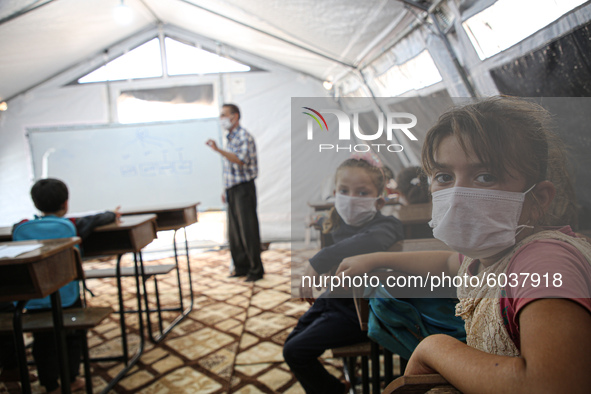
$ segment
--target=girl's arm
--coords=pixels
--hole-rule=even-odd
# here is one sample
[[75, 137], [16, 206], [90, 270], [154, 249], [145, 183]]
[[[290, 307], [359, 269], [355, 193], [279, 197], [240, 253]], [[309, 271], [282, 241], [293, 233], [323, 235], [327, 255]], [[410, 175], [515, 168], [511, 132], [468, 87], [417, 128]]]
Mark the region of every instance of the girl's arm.
[[337, 271], [336, 275], [355, 276], [359, 276], [377, 269], [387, 268], [413, 275], [421, 275], [425, 276], [428, 272], [432, 275], [456, 275], [460, 266], [459, 254], [448, 251], [426, 251], [424, 252], [380, 252], [355, 256], [344, 259], [341, 263]]
[[526, 305], [519, 316], [522, 357], [512, 357], [493, 355], [472, 348], [446, 335], [437, 335], [429, 336], [419, 344], [409, 361], [405, 374], [409, 375], [438, 372], [463, 393], [588, 393], [591, 386], [591, 326], [591, 314], [581, 306], [572, 301], [561, 299], [541, 299]]

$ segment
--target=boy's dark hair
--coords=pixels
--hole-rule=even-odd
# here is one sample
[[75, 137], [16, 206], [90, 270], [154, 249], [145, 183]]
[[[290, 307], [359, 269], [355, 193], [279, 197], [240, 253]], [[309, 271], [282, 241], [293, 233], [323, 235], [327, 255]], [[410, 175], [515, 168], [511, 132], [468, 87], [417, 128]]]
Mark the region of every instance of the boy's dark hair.
[[31, 189], [31, 196], [35, 206], [38, 210], [44, 213], [54, 213], [63, 208], [65, 203], [69, 197], [68, 187], [61, 180], [50, 178], [42, 179], [36, 182]]
[[223, 107], [227, 107], [229, 108], [231, 113], [234, 114], [238, 114], [238, 118], [240, 119], [241, 115], [240, 116], [240, 111], [237, 105], [230, 103], [225, 103], [224, 102]]

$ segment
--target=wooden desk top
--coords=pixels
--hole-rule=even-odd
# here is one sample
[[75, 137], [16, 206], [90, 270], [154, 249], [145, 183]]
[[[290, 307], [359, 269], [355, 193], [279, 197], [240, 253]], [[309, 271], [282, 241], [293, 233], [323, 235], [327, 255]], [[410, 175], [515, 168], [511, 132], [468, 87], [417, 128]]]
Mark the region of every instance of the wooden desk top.
[[0, 243], [0, 245], [11, 245], [42, 244], [41, 248], [22, 254], [13, 258], [0, 258], [0, 301], [13, 301], [44, 297], [54, 292], [77, 277], [76, 262], [76, 252], [73, 247], [81, 241], [79, 237], [68, 238]]
[[1, 242], [0, 246], [9, 245], [41, 245], [41, 247], [12, 258], [6, 257], [0, 259], [0, 265], [5, 265], [28, 264], [49, 257], [62, 251], [70, 248], [80, 243], [80, 237], [72, 237], [70, 238], [65, 238], [41, 240], [18, 241], [12, 242]]
[[84, 240], [82, 246], [84, 256], [113, 255], [128, 253], [137, 253], [156, 238], [156, 215], [151, 214], [147, 215], [142, 215], [122, 216], [119, 223], [113, 223], [98, 227]]
[[109, 224], [97, 227], [92, 232], [102, 232], [123, 231], [131, 229], [146, 223], [155, 222], [156, 216], [155, 214], [145, 214], [141, 215], [136, 215], [122, 216], [118, 223], [114, 222]]
[[401, 393], [405, 393], [409, 394], [416, 393], [427, 393], [427, 392], [447, 394], [460, 393], [460, 391], [456, 389], [439, 374], [428, 374], [424, 375], [408, 375], [399, 377], [386, 386], [382, 394]]
[[[317, 201], [313, 202], [307, 202], [308, 206], [312, 208], [316, 211], [320, 211], [327, 210], [333, 207], [334, 207], [334, 201]], [[390, 199], [386, 200], [385, 205], [399, 205], [399, 203], [397, 199]]]
[[121, 215], [156, 214], [157, 231], [174, 230], [182, 228], [197, 222], [198, 221], [197, 206], [201, 203], [197, 202], [195, 203], [187, 204], [176, 206], [160, 206], [148, 207], [131, 211], [123, 211]]
[[435, 251], [439, 250], [446, 251], [451, 251], [452, 249], [440, 240], [433, 238], [427, 238], [423, 239], [409, 239], [400, 241], [391, 246], [387, 251], [398, 252], [423, 251]]
[[399, 219], [403, 225], [422, 224], [427, 223], [431, 220], [432, 212], [432, 203], [426, 203], [424, 204], [418, 204], [399, 206], [399, 209], [393, 210], [392, 215]]
[[189, 208], [196, 208], [201, 202], [194, 202], [196, 203], [191, 203], [172, 206], [168, 205], [161, 205], [144, 207], [127, 211], [125, 210], [122, 211], [122, 215], [132, 215], [152, 213], [157, 214], [163, 212], [167, 212], [183, 210]]

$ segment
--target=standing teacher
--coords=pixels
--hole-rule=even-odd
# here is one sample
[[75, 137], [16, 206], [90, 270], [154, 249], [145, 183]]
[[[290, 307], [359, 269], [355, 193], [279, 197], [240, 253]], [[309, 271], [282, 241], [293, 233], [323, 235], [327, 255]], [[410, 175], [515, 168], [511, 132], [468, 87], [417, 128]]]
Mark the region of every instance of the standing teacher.
[[220, 116], [221, 127], [228, 130], [226, 150], [220, 149], [214, 140], [208, 140], [207, 145], [223, 156], [224, 169], [223, 174], [227, 206], [229, 247], [234, 264], [234, 271], [230, 277], [246, 277], [246, 282], [253, 282], [263, 278], [264, 271], [260, 255], [261, 251], [255, 182], [258, 173], [257, 156], [255, 142], [250, 133], [240, 126], [240, 110], [235, 104], [223, 104]]

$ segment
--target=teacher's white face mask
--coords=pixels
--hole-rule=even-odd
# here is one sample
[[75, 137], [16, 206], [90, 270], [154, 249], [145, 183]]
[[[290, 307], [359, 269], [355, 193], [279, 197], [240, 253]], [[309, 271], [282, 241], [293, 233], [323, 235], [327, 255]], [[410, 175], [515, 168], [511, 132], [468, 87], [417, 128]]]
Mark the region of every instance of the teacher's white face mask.
[[360, 226], [368, 222], [373, 219], [377, 212], [376, 202], [378, 198], [374, 197], [352, 197], [337, 193], [335, 199], [335, 208], [340, 216], [346, 224], [353, 226]]
[[232, 127], [232, 122], [228, 117], [224, 117], [220, 119], [220, 124], [223, 129], [228, 130]]
[[533, 227], [518, 224], [526, 194], [533, 189], [535, 185], [523, 193], [498, 190], [458, 187], [441, 190], [433, 193], [432, 219], [429, 224], [433, 229], [433, 235], [454, 250], [466, 256], [477, 259], [493, 256], [498, 253], [515, 244], [515, 237], [526, 227]]

